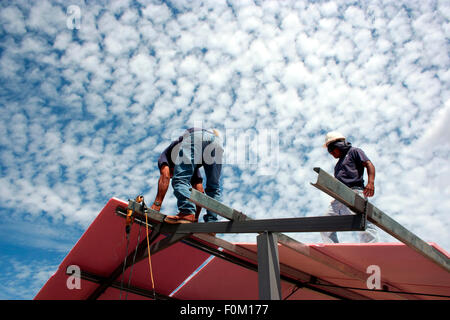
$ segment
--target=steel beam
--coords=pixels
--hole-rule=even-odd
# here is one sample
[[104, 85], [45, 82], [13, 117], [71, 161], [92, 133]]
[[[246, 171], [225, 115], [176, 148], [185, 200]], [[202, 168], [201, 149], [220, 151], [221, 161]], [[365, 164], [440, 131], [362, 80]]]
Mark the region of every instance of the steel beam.
[[[205, 234], [194, 234], [193, 237], [187, 238], [183, 242], [207, 253], [253, 271], [258, 272], [258, 259], [256, 253], [245, 248], [237, 246], [222, 239]], [[344, 288], [336, 287], [333, 283], [320, 279], [298, 270], [292, 268], [280, 262], [280, 279], [302, 289], [321, 293], [327, 296], [339, 299], [366, 300], [370, 299], [351, 290]], [[222, 248], [232, 253], [232, 254], [210, 247], [218, 245]], [[326, 286], [325, 290], [320, 286]], [[198, 241], [198, 239], [203, 241]]]
[[[149, 290], [134, 286], [123, 286], [117, 281], [113, 281], [110, 286], [110, 287], [121, 290], [127, 292], [153, 299], [164, 300], [177, 300], [177, 299], [155, 292]], [[98, 275], [81, 270], [80, 278], [84, 280], [99, 284], [103, 283], [107, 279]], [[71, 275], [71, 272], [66, 274]]]
[[[281, 279], [287, 281], [305, 289], [317, 291], [337, 298], [352, 299], [368, 299], [368, 297], [344, 288], [334, 287], [332, 283], [328, 282], [282, 264], [280, 264], [281, 272], [286, 275], [281, 274]], [[291, 249], [307, 256], [318, 262], [322, 263], [351, 277], [361, 280], [365, 283], [367, 279], [367, 274], [340, 262], [289, 237], [279, 232], [278, 237], [278, 242]], [[236, 255], [255, 261], [251, 254], [248, 250], [230, 243], [222, 239], [211, 236], [205, 233], [194, 233], [192, 236], [207, 242], [211, 246], [219, 246], [232, 252]], [[150, 226], [155, 227], [161, 226], [160, 223], [164, 221], [165, 216], [159, 212], [148, 208], [147, 215]], [[215, 200], [203, 194], [199, 193], [200, 205], [221, 215], [220, 211], [214, 205]], [[238, 211], [231, 209], [220, 203], [220, 207], [231, 212], [231, 216], [243, 221], [251, 219]], [[191, 243], [192, 238], [190, 234], [174, 233], [177, 237], [186, 243]], [[137, 209], [136, 212], [136, 222], [145, 225], [145, 215]], [[406, 299], [418, 299], [415, 296], [398, 292], [390, 292], [395, 296]], [[403, 290], [385, 281], [382, 281], [383, 288], [387, 288], [399, 291]], [[115, 212], [124, 218], [126, 215], [126, 209], [119, 206]], [[202, 205], [202, 198], [211, 199], [210, 208]], [[222, 258], [223, 253], [210, 253]], [[320, 287], [321, 285], [328, 286], [326, 291]], [[243, 264], [245, 268], [245, 260], [241, 260]], [[173, 242], [166, 238], [164, 241]], [[214, 252], [214, 249], [208, 248]]]
[[[257, 257], [256, 253], [245, 248], [238, 246], [219, 238], [210, 235], [206, 233], [196, 233], [191, 236], [188, 234], [178, 234], [182, 237], [181, 241], [213, 255], [252, 270], [257, 271]], [[335, 298], [342, 299], [364, 300], [369, 299], [365, 296], [344, 288], [332, 287], [327, 287], [325, 291], [320, 285], [334, 285], [327, 281], [320, 279], [298, 270], [292, 268], [286, 265], [280, 264], [280, 268], [282, 273], [280, 276], [282, 280], [293, 284], [306, 290], [312, 290]], [[148, 209], [148, 217], [149, 223], [155, 222], [156, 227], [163, 226], [157, 222], [163, 222], [165, 217], [161, 212]], [[145, 217], [138, 209], [136, 213], [135, 222], [141, 224], [145, 225]], [[116, 207], [116, 213], [124, 219], [126, 216], [126, 208], [120, 207]], [[234, 255], [228, 254], [213, 248], [217, 246], [227, 250]], [[206, 245], [194, 240], [194, 237], [206, 243]]]
[[281, 300], [281, 292], [280, 271], [278, 249], [277, 236], [270, 232], [264, 232], [257, 236], [257, 245], [258, 267], [258, 275], [259, 297], [260, 300]]
[[[351, 278], [355, 278], [365, 283], [367, 279], [367, 273], [337, 260], [332, 257], [310, 247], [282, 233], [278, 233], [277, 235], [279, 243], [288, 248], [307, 257], [339, 272]], [[206, 195], [194, 189], [191, 189], [191, 195], [189, 200], [206, 209], [214, 212], [227, 219], [236, 221], [245, 221], [252, 220], [251, 218], [237, 210], [233, 209]], [[383, 287], [392, 289], [396, 291], [403, 291], [400, 287], [383, 280], [381, 284]], [[396, 294], [396, 296], [402, 299], [419, 299], [418, 297], [411, 295]]]
[[423, 256], [429, 259], [446, 270], [450, 272], [450, 259], [435, 249], [416, 235], [401, 225], [382, 211], [356, 193], [351, 189], [320, 168], [313, 168], [318, 174], [318, 178], [316, 183], [312, 185], [326, 193], [341, 202], [353, 211], [357, 213], [367, 213], [367, 219], [389, 234], [413, 249]]
[[315, 232], [338, 231], [357, 231], [364, 230], [360, 227], [361, 223], [361, 215], [349, 215], [345, 216], [330, 216], [272, 219], [236, 221], [200, 223], [180, 224], [163, 224], [161, 231], [163, 233], [249, 233], [261, 233], [266, 231], [271, 232]]

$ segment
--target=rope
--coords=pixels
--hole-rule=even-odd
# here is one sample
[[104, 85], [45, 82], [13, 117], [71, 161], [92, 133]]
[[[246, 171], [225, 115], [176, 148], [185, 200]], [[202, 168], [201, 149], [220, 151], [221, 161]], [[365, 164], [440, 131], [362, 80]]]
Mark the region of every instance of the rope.
[[147, 238], [146, 236], [147, 241], [148, 257], [150, 273], [151, 277], [152, 285], [153, 296], [156, 301], [155, 288], [154, 279], [153, 275], [151, 258], [150, 249], [149, 238], [148, 223], [147, 212], [145, 212], [146, 224], [146, 230]]
[[[450, 298], [450, 296], [446, 295], [433, 294], [425, 293], [411, 292], [397, 291], [381, 290], [377, 289], [377, 290], [372, 289], [358, 288], [354, 287], [342, 286], [330, 284], [321, 284], [313, 282], [309, 282], [306, 284], [309, 284], [321, 286], [332, 287], [344, 289], [357, 290], [375, 292], [387, 293], [396, 294], [403, 294], [418, 295], [434, 297], [445, 298]], [[286, 300], [289, 298], [296, 292], [303, 287], [299, 286], [294, 286], [290, 294], [289, 294], [282, 300]]]
[[129, 247], [129, 238], [127, 234], [126, 235], [126, 253], [123, 265], [122, 274], [122, 276], [120, 288], [120, 294], [119, 299], [121, 300], [122, 295], [123, 285], [124, 276], [126, 265], [128, 253]]
[[[148, 255], [149, 266], [151, 278], [153, 295], [154, 300], [156, 300], [155, 284], [153, 274], [151, 258], [150, 249], [149, 237], [148, 220], [147, 213], [145, 210], [146, 207], [143, 196], [139, 196], [142, 198], [142, 209], [145, 214], [146, 224], [146, 236]], [[127, 240], [126, 245], [126, 253], [123, 265], [122, 276], [120, 288], [120, 294], [119, 299], [121, 300], [122, 296], [124, 276], [125, 271], [126, 267], [129, 247], [129, 236], [127, 232], [126, 237]], [[139, 225], [139, 232], [136, 246], [133, 258], [131, 265], [130, 274], [128, 280], [128, 288], [130, 287], [133, 268], [136, 258], [137, 253], [137, 249], [140, 243], [141, 228]], [[128, 290], [124, 299], [127, 300]]]
[[[131, 281], [133, 269], [133, 267], [135, 263], [137, 252], [139, 250], [137, 250], [140, 243], [141, 230], [141, 226], [139, 226], [139, 230], [138, 237], [135, 250], [133, 259], [130, 270], [130, 273], [128, 281], [128, 287], [126, 288], [130, 288]], [[128, 290], [126, 293], [125, 300], [127, 300], [128, 292]]]
[[418, 295], [434, 297], [439, 297], [450, 298], [450, 296], [448, 295], [433, 294], [427, 293], [412, 292], [398, 291], [392, 291], [384, 289], [376, 289], [360, 288], [354, 287], [342, 286], [331, 284], [310, 283], [313, 285], [340, 288], [345, 289], [366, 291], [386, 293], [397, 294], [403, 294]]

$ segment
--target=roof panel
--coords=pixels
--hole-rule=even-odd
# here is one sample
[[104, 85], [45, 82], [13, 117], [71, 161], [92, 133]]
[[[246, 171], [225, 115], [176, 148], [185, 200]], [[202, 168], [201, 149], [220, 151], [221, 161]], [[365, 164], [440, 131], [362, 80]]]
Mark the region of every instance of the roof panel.
[[[180, 299], [207, 300], [257, 300], [259, 295], [258, 288], [258, 276], [257, 272], [248, 269], [237, 265], [219, 258], [215, 257], [204, 267], [175, 294], [174, 298]], [[292, 291], [293, 285], [282, 281], [282, 296], [286, 296]]]
[[[67, 277], [66, 270], [69, 265], [77, 265], [83, 270], [105, 278], [124, 261], [126, 253], [125, 220], [117, 215], [115, 211], [117, 206], [127, 207], [128, 203], [112, 198], [101, 211], [60, 265], [57, 271], [47, 282], [34, 299], [86, 299], [95, 289], [99, 285], [82, 280], [80, 289], [69, 290], [66, 285]], [[152, 256], [155, 284], [159, 293], [168, 294], [173, 290], [201, 264], [210, 256], [183, 243], [179, 243]], [[133, 266], [132, 285], [141, 286], [145, 289], [151, 289], [148, 260], [146, 259]], [[136, 248], [139, 232], [139, 224], [133, 224], [130, 234], [129, 254]], [[141, 232], [140, 241], [144, 239], [146, 229], [140, 226]], [[124, 281], [127, 285], [129, 269], [125, 273]]]
[[[370, 265], [380, 266], [382, 280], [405, 292], [410, 292], [450, 296], [450, 276], [448, 272], [402, 243], [378, 243], [376, 244], [314, 244], [306, 245], [312, 255], [316, 254], [325, 255], [337, 264], [344, 263], [364, 273]], [[125, 220], [114, 212], [117, 206], [127, 207], [127, 203], [113, 198], [106, 205], [63, 261], [55, 274], [47, 282], [34, 299], [86, 299], [99, 285], [81, 279], [81, 289], [68, 290], [67, 283], [66, 267], [70, 265], [77, 265], [84, 271], [100, 276], [106, 277], [123, 262], [126, 252], [126, 240], [124, 232]], [[216, 257], [204, 266], [177, 291], [174, 297], [181, 299], [225, 299], [229, 300], [258, 299], [258, 277], [256, 272]], [[185, 243], [180, 242], [151, 256], [156, 290], [159, 294], [168, 295], [192, 274], [210, 255]], [[279, 257], [282, 264], [332, 283], [338, 286], [367, 289], [366, 281], [351, 278], [331, 267], [327, 266], [284, 246], [279, 245]], [[148, 259], [147, 258], [133, 265], [131, 285], [148, 291], [152, 290]], [[282, 281], [282, 296], [291, 299], [331, 299], [326, 295], [304, 288], [299, 289], [293, 284]], [[140, 241], [144, 240], [145, 228], [135, 223], [131, 232], [128, 253], [132, 252], [138, 242], [138, 235], [140, 230]], [[376, 299], [395, 299], [401, 298], [390, 293], [355, 290], [359, 294]], [[99, 299], [120, 299], [120, 289], [108, 288]], [[251, 250], [256, 253], [256, 244], [234, 244]], [[449, 257], [448, 253], [431, 242], [434, 249]], [[139, 299], [144, 298], [128, 292], [127, 299]], [[129, 268], [122, 279], [125, 286], [128, 282]], [[415, 296], [433, 300], [433, 296]], [[121, 275], [116, 281], [122, 281]], [[208, 244], [211, 248], [216, 246]]]
[[[310, 251], [316, 250], [338, 261], [346, 264], [366, 273], [369, 266], [375, 265], [380, 267], [382, 281], [386, 281], [397, 288], [391, 288], [392, 292], [399, 290], [404, 292], [433, 294], [450, 296], [450, 274], [445, 270], [402, 243], [378, 243], [350, 244], [341, 243], [337, 244], [309, 244]], [[308, 257], [283, 246], [279, 245], [280, 262], [293, 268], [310, 274], [339, 286], [368, 289], [366, 282], [349, 277], [340, 272], [313, 260]], [[354, 291], [373, 299], [399, 299], [399, 297], [390, 293], [356, 290]], [[239, 245], [256, 252], [256, 244], [239, 244]], [[447, 252], [433, 243], [430, 243], [435, 249], [448, 256]], [[415, 296], [422, 299], [433, 299], [433, 296], [417, 295]], [[368, 272], [367, 278], [373, 273]]]

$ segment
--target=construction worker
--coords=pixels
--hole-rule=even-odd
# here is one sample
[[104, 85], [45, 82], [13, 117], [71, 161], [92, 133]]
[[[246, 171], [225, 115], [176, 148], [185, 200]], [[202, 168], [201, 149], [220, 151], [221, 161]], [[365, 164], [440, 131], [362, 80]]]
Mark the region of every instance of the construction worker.
[[[208, 131], [204, 129], [194, 128], [190, 128], [183, 135], [178, 153], [172, 151], [172, 159], [175, 159], [172, 183], [175, 195], [177, 199], [178, 214], [174, 216], [166, 216], [165, 222], [174, 224], [177, 223], [189, 223], [198, 221], [198, 215], [194, 203], [188, 200], [190, 197], [190, 183], [198, 168], [203, 166], [206, 177], [206, 184], [205, 193], [212, 198], [219, 201], [221, 196], [220, 187], [220, 178], [221, 174], [223, 149], [219, 135], [217, 130]], [[207, 210], [207, 213], [203, 217], [204, 222], [217, 221], [217, 215], [213, 212]]]
[[[173, 176], [174, 168], [173, 154], [176, 160], [176, 156], [181, 146], [180, 143], [184, 136], [180, 136], [177, 140], [171, 142], [171, 143], [160, 155], [158, 161], [158, 167], [160, 171], [160, 176], [158, 182], [158, 187], [157, 194], [153, 203], [151, 209], [158, 211], [160, 211], [162, 204], [169, 186], [170, 180]], [[192, 187], [200, 192], [204, 193], [203, 184], [203, 178], [199, 170], [199, 168], [195, 168], [194, 173], [191, 179], [190, 183]], [[196, 208], [196, 217], [198, 217], [202, 208], [198, 205]]]
[[[332, 131], [326, 134], [324, 147], [328, 148], [328, 151], [334, 158], [339, 159], [334, 168], [334, 174], [335, 178], [354, 190], [357, 193], [365, 198], [374, 196], [374, 192], [375, 168], [372, 163], [366, 155], [363, 150], [353, 147], [350, 142], [346, 141], [345, 136], [336, 131]], [[338, 200], [333, 200], [325, 214], [331, 216], [356, 214]], [[377, 231], [374, 225], [367, 221], [366, 231], [360, 233], [360, 242], [369, 243], [378, 241]], [[321, 235], [324, 243], [339, 243], [336, 232], [322, 232]], [[367, 168], [368, 183], [364, 187], [364, 182], [363, 178], [364, 168]]]

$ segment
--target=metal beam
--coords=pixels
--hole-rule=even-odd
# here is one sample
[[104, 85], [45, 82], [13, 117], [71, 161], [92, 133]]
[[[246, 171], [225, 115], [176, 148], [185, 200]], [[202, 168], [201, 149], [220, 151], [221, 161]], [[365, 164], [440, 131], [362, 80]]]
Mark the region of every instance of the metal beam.
[[278, 249], [277, 236], [270, 232], [264, 232], [257, 236], [258, 274], [259, 296], [259, 300], [281, 300], [281, 292], [280, 271]]
[[314, 232], [337, 231], [357, 231], [364, 230], [360, 227], [361, 223], [361, 215], [349, 215], [345, 216], [330, 216], [272, 219], [236, 221], [200, 223], [180, 224], [163, 224], [161, 231], [163, 233], [251, 233], [261, 233], [266, 231], [271, 232]]
[[[148, 208], [147, 217], [148, 225], [157, 233], [152, 232], [153, 237], [149, 238], [150, 248], [150, 253], [154, 254], [164, 249], [165, 249], [179, 241], [183, 240], [191, 235], [189, 232], [179, 233], [172, 233], [167, 236], [159, 241], [155, 243], [153, 243], [157, 236], [163, 233], [166, 235], [167, 231], [163, 231], [163, 226], [166, 226], [162, 222], [164, 221], [165, 215], [160, 214], [159, 212]], [[136, 207], [132, 200], [130, 200], [129, 207], [134, 208], [135, 212], [135, 222], [144, 225], [146, 224], [145, 220], [145, 214], [141, 210], [139, 206]], [[135, 260], [135, 263], [139, 262], [144, 259], [148, 257], [148, 250], [144, 251], [140, 251]], [[126, 209], [119, 206], [116, 209], [116, 214], [117, 214], [125, 218], [126, 214]], [[142, 243], [145, 245], [144, 240]]]
[[401, 225], [382, 211], [369, 202], [329, 174], [320, 168], [313, 168], [318, 174], [318, 178], [316, 183], [312, 185], [326, 193], [350, 208], [353, 211], [357, 213], [367, 213], [367, 219], [389, 234], [413, 249], [423, 256], [429, 259], [446, 270], [450, 272], [450, 259], [435, 249], [416, 235]]
[[[213, 255], [257, 272], [257, 257], [256, 253], [245, 248], [238, 246], [219, 238], [210, 235], [206, 233], [196, 233], [191, 236], [188, 234], [180, 234], [183, 238], [181, 241]], [[280, 264], [281, 274], [280, 276], [282, 280], [293, 284], [306, 290], [310, 290], [339, 299], [365, 300], [370, 299], [365, 296], [344, 288], [332, 287], [327, 287], [325, 291], [320, 285], [333, 285], [333, 283], [320, 279], [298, 270], [292, 268], [284, 264]], [[164, 221], [165, 216], [159, 212], [149, 209], [148, 212], [148, 220], [156, 223]], [[145, 225], [145, 216], [142, 218], [142, 213], [138, 211], [134, 222]], [[116, 213], [124, 219], [126, 216], [126, 208], [116, 207]], [[220, 247], [227, 250], [234, 255], [231, 255], [219, 250], [214, 247]], [[162, 226], [160, 223], [155, 226]], [[195, 239], [201, 240], [201, 242], [196, 240]]]
[[[244, 248], [235, 245], [224, 240], [204, 233], [184, 234], [176, 234], [178, 239], [169, 240], [168, 238], [160, 240], [168, 243], [181, 240], [186, 243], [192, 244], [193, 240], [192, 236], [204, 241], [208, 244], [201, 249], [219, 257], [251, 269], [250, 265], [245, 260], [254, 260], [253, 268], [256, 268], [256, 262], [255, 253]], [[341, 299], [355, 299], [359, 300], [369, 299], [367, 296], [361, 295], [351, 290], [345, 288], [335, 287], [333, 283], [320, 279], [280, 263], [281, 275], [281, 279], [302, 288], [319, 292], [326, 295]], [[316, 250], [312, 250], [307, 246], [279, 232], [278, 237], [278, 242], [291, 249], [296, 251], [345, 274], [351, 277], [359, 279], [365, 283], [367, 279], [367, 274], [360, 271], [338, 261]], [[148, 220], [152, 227], [156, 226], [160, 226], [166, 216], [157, 211], [149, 209], [147, 211]], [[219, 246], [231, 252], [235, 255], [245, 258], [232, 261], [228, 258], [224, 258], [225, 253], [215, 249], [210, 246]], [[245, 219], [243, 219], [240, 212], [229, 208], [222, 204], [222, 208], [226, 208], [229, 212], [233, 212], [235, 217], [242, 221], [246, 219], [251, 220], [250, 218], [244, 215]], [[145, 216], [137, 209], [135, 222], [145, 225]], [[410, 294], [404, 294], [397, 292], [390, 292], [395, 296], [406, 299], [416, 299], [418, 298]], [[382, 280], [382, 285], [385, 289], [401, 291], [402, 289]], [[123, 217], [126, 217], [126, 209], [119, 206], [116, 209], [116, 213]], [[167, 246], [159, 244], [154, 244], [152, 247], [158, 246], [161, 250]], [[220, 212], [215, 212], [213, 208], [208, 208], [220, 215]], [[320, 286], [327, 286], [326, 291]], [[205, 198], [209, 196], [201, 194]], [[210, 198], [213, 202], [216, 200]]]
[[[138, 295], [153, 299], [164, 300], [177, 300], [177, 299], [155, 292], [149, 290], [134, 286], [121, 286], [120, 282], [116, 281], [113, 281], [110, 286], [110, 287]], [[81, 270], [80, 278], [84, 280], [99, 284], [105, 281], [107, 279], [98, 275]], [[72, 275], [72, 273], [67, 273], [68, 275]]]
[[[332, 257], [310, 247], [282, 233], [278, 233], [277, 235], [279, 243], [288, 248], [307, 257], [312, 259], [349, 277], [358, 279], [364, 283], [366, 282], [368, 275], [364, 272], [337, 260]], [[194, 189], [191, 189], [191, 195], [189, 200], [206, 209], [214, 212], [227, 219], [236, 221], [245, 221], [252, 220], [251, 218], [237, 210], [233, 209], [206, 195]], [[399, 286], [395, 286], [386, 281], [382, 280], [382, 287], [392, 289], [396, 291], [404, 291]], [[395, 295], [401, 299], [419, 299], [417, 296], [397, 294]]]
[[[245, 248], [237, 246], [222, 239], [205, 234], [194, 234], [193, 237], [187, 238], [183, 242], [207, 253], [253, 271], [258, 272], [258, 259], [256, 253]], [[332, 283], [315, 277], [280, 263], [280, 279], [296, 286], [302, 289], [321, 293], [327, 296], [339, 299], [366, 300], [370, 299], [351, 290], [344, 288], [337, 287]], [[222, 248], [233, 253], [231, 254], [214, 248], [210, 245], [218, 245]], [[324, 285], [327, 290], [322, 290]], [[199, 239], [203, 241], [195, 240]]]

